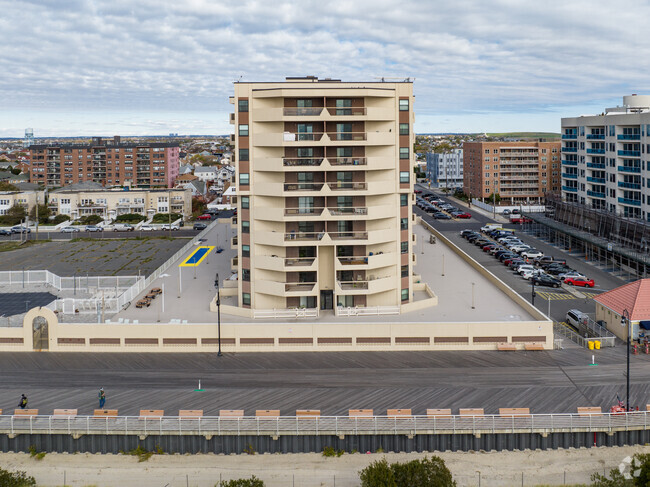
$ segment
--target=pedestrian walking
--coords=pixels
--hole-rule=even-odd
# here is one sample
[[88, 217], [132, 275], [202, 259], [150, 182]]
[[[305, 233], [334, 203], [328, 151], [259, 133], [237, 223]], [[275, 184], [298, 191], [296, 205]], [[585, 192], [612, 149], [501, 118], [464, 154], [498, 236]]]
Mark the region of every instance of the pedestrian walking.
[[27, 396], [26, 398], [25, 394], [22, 394], [20, 401], [19, 406], [21, 409], [25, 409], [27, 405], [28, 401]]
[[105, 392], [103, 388], [100, 388], [98, 396], [99, 398], [99, 408], [102, 409], [104, 408], [105, 403], [106, 399]]

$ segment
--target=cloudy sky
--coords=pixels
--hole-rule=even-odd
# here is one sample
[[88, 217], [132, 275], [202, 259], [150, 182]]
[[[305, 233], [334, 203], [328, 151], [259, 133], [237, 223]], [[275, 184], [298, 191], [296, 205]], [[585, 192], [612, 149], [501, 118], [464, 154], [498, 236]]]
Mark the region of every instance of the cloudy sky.
[[57, 135], [223, 134], [231, 132], [227, 117], [232, 108], [228, 101], [233, 81], [277, 81], [289, 76], [311, 75], [363, 81], [381, 77], [415, 77], [416, 132], [559, 131], [559, 117], [598, 112], [621, 103], [623, 94], [650, 94], [650, 34], [647, 28], [650, 5], [646, 0], [572, 0], [533, 2], [517, 0], [344, 0], [251, 1], [247, 0], [0, 0], [0, 137], [22, 136], [26, 127], [34, 127], [36, 137]]

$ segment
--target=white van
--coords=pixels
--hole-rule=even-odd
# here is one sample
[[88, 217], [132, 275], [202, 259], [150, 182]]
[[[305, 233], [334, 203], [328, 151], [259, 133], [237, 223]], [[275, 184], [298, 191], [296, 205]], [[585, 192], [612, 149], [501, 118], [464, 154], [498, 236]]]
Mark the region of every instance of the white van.
[[486, 233], [494, 229], [501, 228], [501, 224], [497, 223], [489, 223], [482, 227], [481, 228], [480, 230], [485, 233]]
[[587, 323], [589, 318], [587, 314], [579, 310], [575, 309], [572, 309], [567, 312], [566, 317], [566, 322], [574, 328], [576, 329], [580, 329], [580, 326]]

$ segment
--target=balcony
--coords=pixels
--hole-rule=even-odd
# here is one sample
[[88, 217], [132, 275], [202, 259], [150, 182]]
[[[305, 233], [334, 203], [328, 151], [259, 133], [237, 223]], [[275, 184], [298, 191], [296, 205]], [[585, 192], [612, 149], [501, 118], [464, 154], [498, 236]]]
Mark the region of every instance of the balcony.
[[298, 296], [313, 293], [317, 283], [299, 282], [294, 282], [290, 283], [268, 280], [256, 280], [256, 292], [278, 296]]
[[367, 215], [368, 213], [368, 207], [329, 207], [328, 210], [331, 215], [334, 216]]
[[587, 193], [588, 196], [593, 197], [601, 198], [605, 198], [605, 193], [588, 190]]
[[333, 141], [364, 141], [367, 139], [366, 132], [328, 132], [328, 137]]
[[322, 156], [321, 158], [283, 158], [283, 166], [287, 167], [300, 166], [316, 167], [321, 165], [323, 161]]
[[368, 232], [360, 231], [356, 232], [353, 231], [349, 232], [328, 232], [329, 237], [333, 240], [368, 240]]
[[587, 168], [598, 169], [606, 169], [606, 165], [603, 163], [595, 163], [589, 162], [586, 164]]
[[605, 138], [605, 134], [587, 134], [586, 139], [589, 140], [604, 140]]
[[367, 190], [368, 188], [366, 182], [344, 182], [339, 181], [335, 182], [331, 182], [327, 183], [331, 191], [344, 191], [348, 190], [357, 191]]
[[562, 147], [562, 152], [576, 153], [577, 151], [577, 147]]
[[641, 190], [641, 184], [639, 183], [622, 182], [618, 182], [618, 187], [635, 190]]
[[317, 270], [315, 265], [316, 259], [315, 257], [300, 258], [286, 258], [273, 255], [257, 255], [255, 261], [255, 265], [257, 268], [283, 272], [291, 271], [297, 268], [302, 271], [311, 270]]
[[302, 293], [311, 292], [317, 284], [316, 282], [295, 282], [291, 283], [284, 283], [285, 292]]
[[562, 189], [562, 191], [571, 192], [577, 193], [577, 187], [564, 186], [563, 184]]
[[617, 136], [617, 140], [621, 140], [625, 141], [630, 140], [640, 140], [640, 136], [639, 132], [634, 134], [620, 134]]
[[641, 172], [641, 168], [636, 166], [618, 166], [617, 168], [619, 172], [634, 173], [639, 173]]
[[577, 166], [577, 161], [562, 160], [561, 163], [564, 165], [573, 166]]
[[320, 116], [323, 111], [324, 107], [284, 107], [283, 110], [283, 116], [294, 117], [316, 117]]
[[368, 281], [364, 280], [358, 280], [356, 281], [337, 281], [338, 286], [342, 291], [346, 291], [367, 290], [368, 288]]
[[606, 179], [604, 178], [591, 177], [587, 177], [586, 179], [588, 182], [600, 184], [606, 184]]
[[587, 154], [605, 154], [605, 149], [603, 148], [590, 148], [586, 150]]
[[629, 157], [640, 157], [640, 151], [636, 150], [618, 150], [617, 154], [620, 156]]
[[571, 179], [577, 179], [577, 174], [566, 173], [562, 173], [562, 178]]
[[368, 256], [341, 256], [337, 258], [339, 262], [342, 266], [363, 266], [368, 264]]
[[[300, 232], [292, 231], [284, 234], [284, 241], [318, 241], [322, 240], [325, 235], [325, 231], [317, 232]], [[269, 244], [273, 244], [270, 241]]]
[[284, 208], [284, 216], [320, 216], [325, 208], [323, 207], [300, 207], [298, 208]]
[[284, 183], [284, 191], [320, 191], [325, 183]]
[[346, 116], [363, 116], [367, 114], [367, 111], [365, 107], [327, 107], [327, 111], [329, 115], [333, 117]]
[[635, 206], [641, 206], [641, 202], [640, 200], [636, 200], [620, 197], [618, 197], [618, 202], [626, 205]]
[[366, 165], [368, 160], [364, 157], [337, 157], [335, 158], [328, 158], [330, 165], [335, 166], [349, 166]]
[[561, 140], [576, 140], [577, 138], [577, 133], [573, 133], [569, 134], [563, 134], [561, 138], [563, 139]]

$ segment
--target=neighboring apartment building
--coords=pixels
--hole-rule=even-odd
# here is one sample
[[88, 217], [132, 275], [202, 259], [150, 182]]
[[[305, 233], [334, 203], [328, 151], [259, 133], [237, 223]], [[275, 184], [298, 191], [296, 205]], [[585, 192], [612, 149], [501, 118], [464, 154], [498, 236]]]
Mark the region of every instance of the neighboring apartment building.
[[451, 189], [463, 187], [463, 149], [454, 149], [448, 153], [426, 153], [426, 175], [431, 187], [438, 188], [449, 188]]
[[100, 216], [105, 220], [111, 220], [122, 214], [134, 213], [144, 215], [148, 218], [157, 213], [168, 213], [171, 205], [171, 212], [181, 214], [186, 218], [191, 215], [192, 201], [191, 191], [185, 188], [163, 189], [132, 189], [128, 191], [121, 190], [93, 189], [76, 189], [60, 188], [49, 193], [48, 206], [53, 215], [60, 214], [69, 215], [72, 219], [95, 214]]
[[94, 181], [106, 186], [128, 185], [146, 188], [171, 187], [179, 172], [179, 145], [172, 143], [123, 143], [118, 136], [111, 140], [104, 140], [98, 136], [89, 144], [30, 145], [32, 161], [30, 169], [30, 182], [42, 184], [48, 187], [59, 187], [84, 181]]
[[44, 198], [42, 191], [2, 191], [0, 194], [0, 215], [4, 215], [7, 214], [10, 208], [16, 205], [23, 206], [28, 213], [36, 204], [36, 200], [43, 204]]
[[581, 203], [595, 209], [606, 210], [628, 218], [635, 218], [650, 221], [650, 96], [623, 96], [623, 107], [609, 108], [601, 115], [562, 118], [562, 196], [565, 201]]
[[521, 141], [519, 142], [467, 142], [463, 143], [464, 161], [464, 192], [478, 198], [487, 198], [494, 193], [500, 196], [502, 204], [515, 205], [538, 202], [548, 193], [560, 191], [560, 153], [561, 143], [557, 141], [544, 142], [534, 141]]
[[231, 120], [235, 125], [238, 221], [239, 306], [256, 310], [269, 309], [305, 308], [332, 309], [337, 306], [398, 306], [412, 301], [412, 177], [414, 136], [412, 82], [346, 82], [309, 78], [288, 78], [286, 82], [235, 83], [235, 113]]

